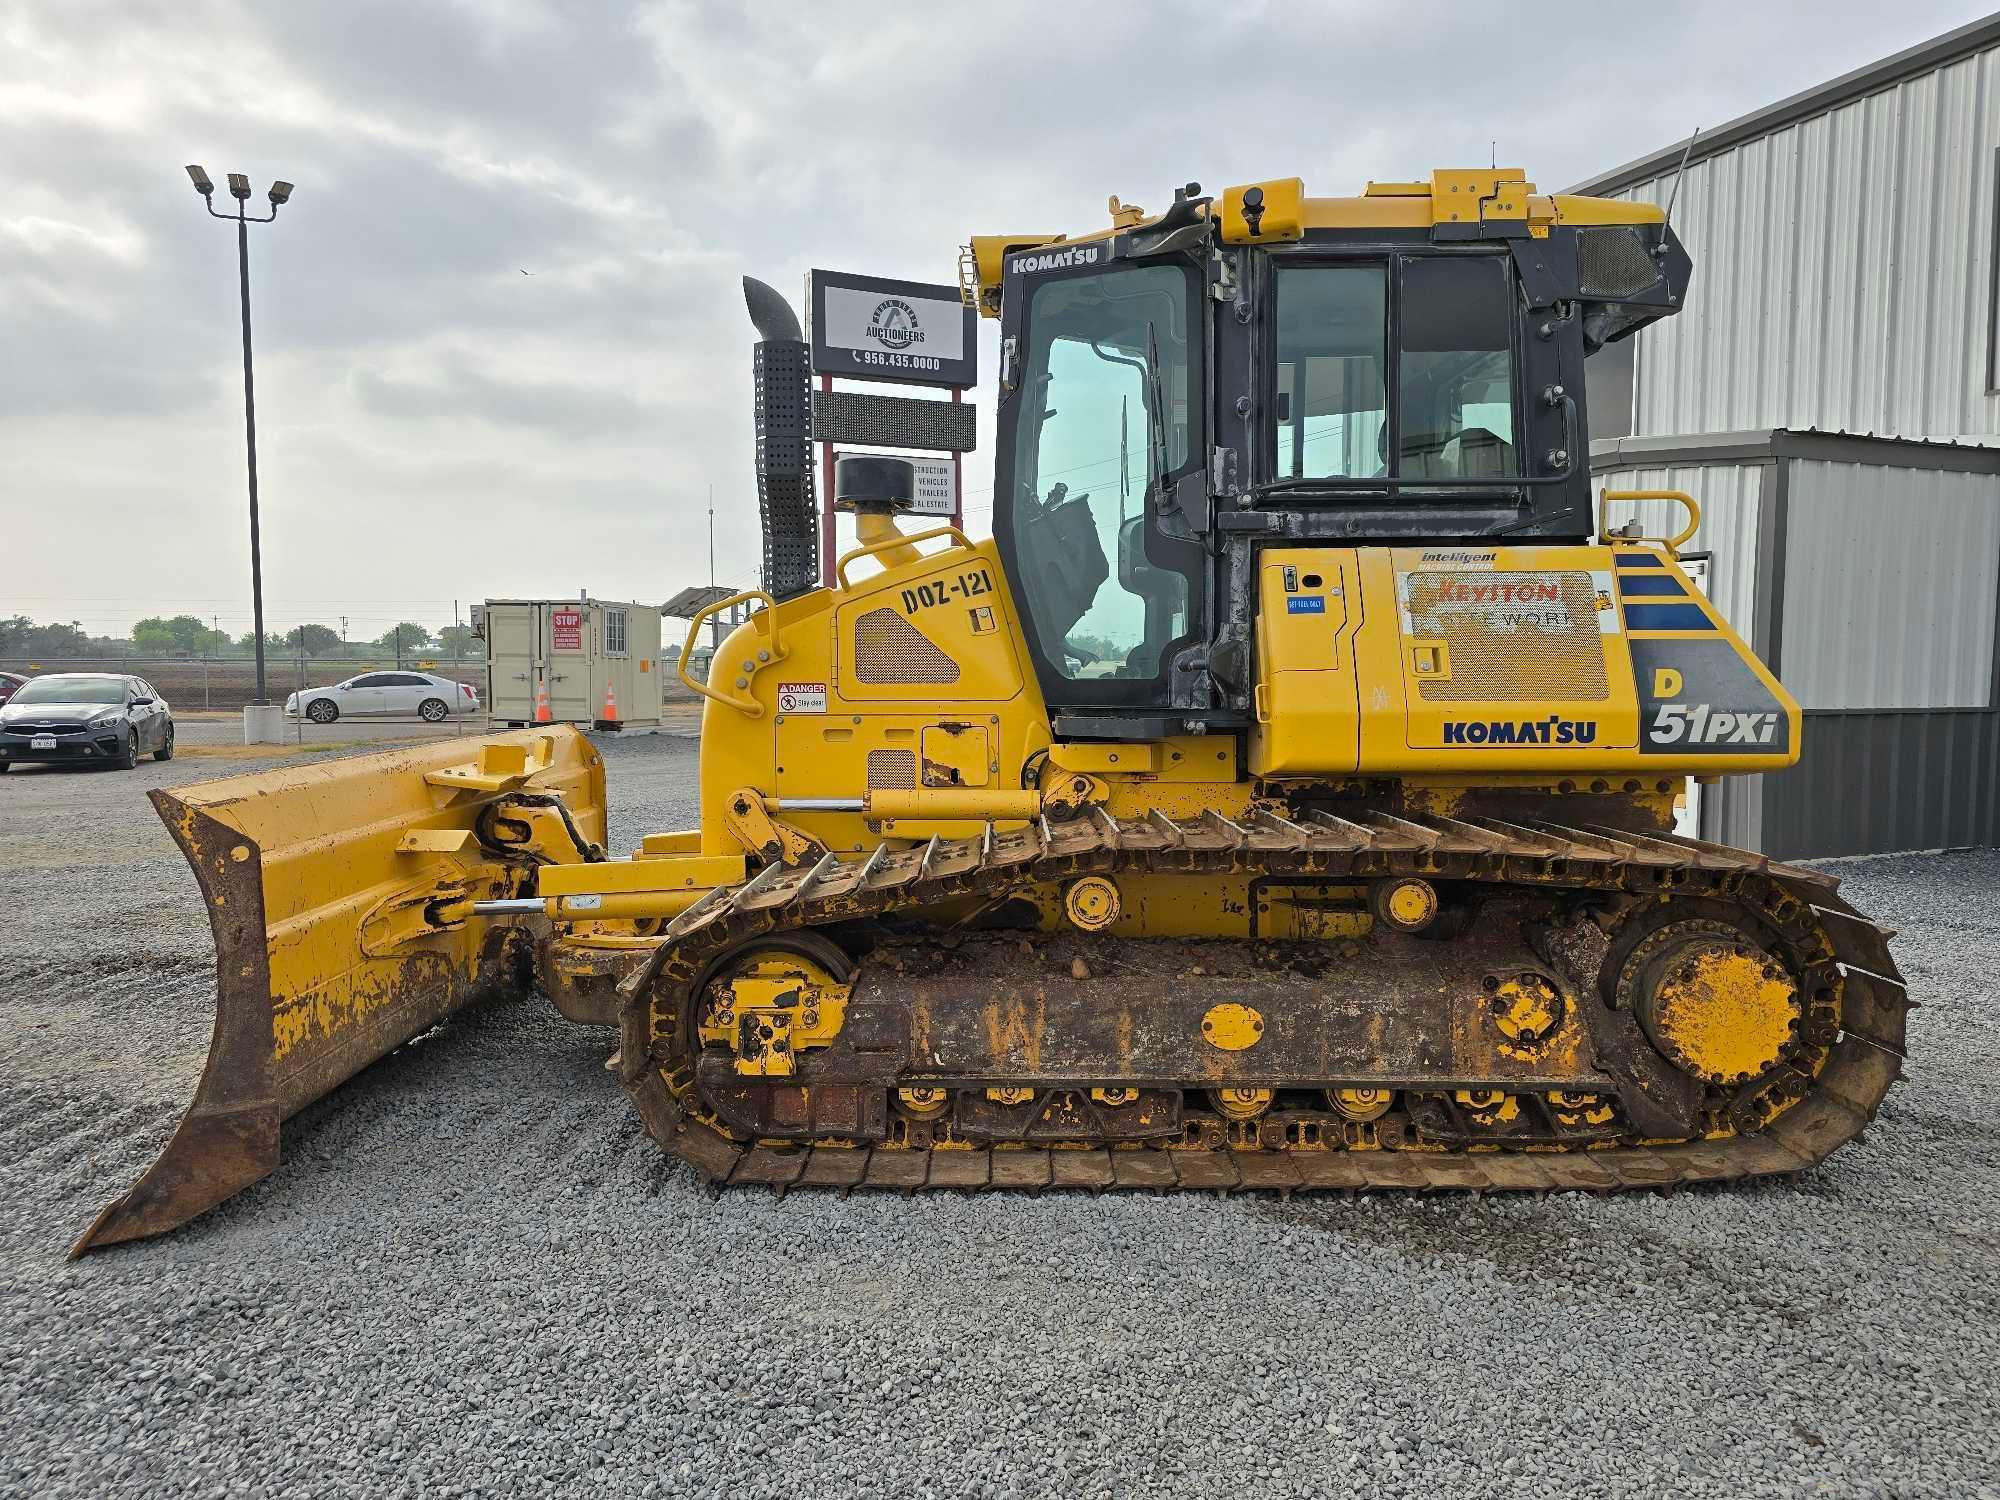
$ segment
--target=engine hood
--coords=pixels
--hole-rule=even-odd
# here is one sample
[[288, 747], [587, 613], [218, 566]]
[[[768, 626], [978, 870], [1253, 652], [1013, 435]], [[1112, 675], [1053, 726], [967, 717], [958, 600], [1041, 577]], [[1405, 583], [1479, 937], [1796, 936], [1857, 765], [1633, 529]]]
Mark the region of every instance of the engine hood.
[[123, 704], [113, 702], [90, 704], [54, 703], [9, 703], [0, 706], [0, 725], [16, 727], [28, 724], [72, 724], [87, 721], [111, 711], [122, 712]]

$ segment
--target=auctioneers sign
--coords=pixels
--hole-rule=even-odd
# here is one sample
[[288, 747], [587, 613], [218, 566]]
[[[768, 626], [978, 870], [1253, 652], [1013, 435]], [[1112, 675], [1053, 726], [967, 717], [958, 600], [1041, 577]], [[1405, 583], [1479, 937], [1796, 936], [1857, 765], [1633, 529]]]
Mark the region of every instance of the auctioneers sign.
[[809, 275], [812, 368], [815, 374], [948, 387], [969, 387], [976, 384], [976, 318], [954, 286], [882, 279], [814, 269]]

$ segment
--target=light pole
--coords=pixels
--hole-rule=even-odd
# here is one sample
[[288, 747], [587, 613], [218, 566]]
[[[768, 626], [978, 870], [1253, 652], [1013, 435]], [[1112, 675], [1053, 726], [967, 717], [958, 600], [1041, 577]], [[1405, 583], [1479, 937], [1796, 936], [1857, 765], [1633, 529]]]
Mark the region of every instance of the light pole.
[[261, 586], [261, 559], [247, 242], [247, 224], [271, 222], [294, 189], [290, 182], [275, 181], [267, 193], [272, 212], [263, 216], [247, 215], [247, 203], [252, 194], [247, 175], [227, 173], [230, 194], [237, 202], [236, 214], [218, 213], [213, 206], [214, 184], [201, 166], [190, 164], [185, 170], [211, 216], [225, 220], [233, 218], [237, 228], [244, 385], [256, 672], [256, 705], [268, 705], [265, 656], [265, 638]]

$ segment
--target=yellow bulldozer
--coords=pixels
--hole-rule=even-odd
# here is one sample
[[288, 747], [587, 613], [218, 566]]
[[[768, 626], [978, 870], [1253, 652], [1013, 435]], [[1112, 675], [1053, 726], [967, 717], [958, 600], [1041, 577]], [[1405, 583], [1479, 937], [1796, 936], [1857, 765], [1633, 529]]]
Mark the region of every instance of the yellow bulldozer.
[[[964, 298], [1000, 324], [993, 537], [911, 525], [907, 461], [843, 458], [833, 490], [860, 538], [821, 587], [807, 346], [784, 299], [749, 280], [766, 587], [712, 606], [754, 605], [692, 688], [703, 696], [699, 828], [647, 835], [629, 856], [607, 851], [602, 759], [580, 733], [546, 727], [153, 793], [209, 904], [218, 952], [215, 1037], [194, 1102], [162, 1157], [78, 1239], [77, 1250], [170, 1230], [273, 1170], [284, 1119], [483, 992], [534, 987], [576, 1022], [617, 1027], [612, 1065], [657, 1143], [712, 1183], [849, 1189], [1604, 1190], [1793, 1174], [1860, 1134], [1900, 1070], [1909, 1002], [1883, 932], [1840, 900], [1833, 879], [1674, 831], [1689, 780], [1778, 771], [1800, 755], [1799, 707], [1678, 565], [1698, 515], [1688, 496], [1591, 494], [1583, 397], [1587, 356], [1680, 307], [1692, 266], [1659, 208], [1538, 192], [1519, 170], [1444, 171], [1345, 197], [1311, 197], [1297, 178], [1178, 193], [1159, 215], [1121, 206], [1092, 234], [976, 236], [960, 257]], [[1635, 499], [1687, 523], [1656, 537], [1609, 512]]]

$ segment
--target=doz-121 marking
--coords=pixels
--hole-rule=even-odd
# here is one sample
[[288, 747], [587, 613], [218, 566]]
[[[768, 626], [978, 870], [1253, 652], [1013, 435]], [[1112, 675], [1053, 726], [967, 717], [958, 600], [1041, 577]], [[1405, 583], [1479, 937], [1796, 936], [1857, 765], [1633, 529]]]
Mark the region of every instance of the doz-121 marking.
[[988, 569], [981, 567], [959, 574], [949, 581], [942, 580], [915, 585], [901, 590], [901, 602], [904, 613], [914, 615], [922, 609], [940, 607], [955, 599], [967, 599], [991, 593], [994, 588]]

